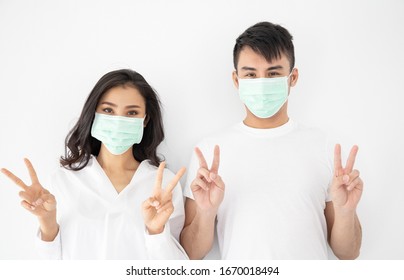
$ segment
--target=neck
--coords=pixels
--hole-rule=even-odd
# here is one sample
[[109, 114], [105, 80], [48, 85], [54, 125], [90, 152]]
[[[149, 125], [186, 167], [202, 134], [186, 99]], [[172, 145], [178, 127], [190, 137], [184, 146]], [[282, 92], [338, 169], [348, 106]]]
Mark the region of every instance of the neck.
[[287, 104], [286, 102], [279, 111], [273, 116], [269, 118], [259, 118], [257, 117], [246, 108], [247, 114], [246, 118], [243, 121], [245, 125], [253, 128], [264, 129], [276, 128], [285, 124], [289, 121], [289, 118], [287, 112]]
[[139, 164], [135, 159], [132, 153], [132, 148], [120, 155], [114, 155], [109, 152], [106, 147], [102, 144], [101, 147], [99, 154], [97, 157], [97, 160], [101, 167], [105, 170], [112, 170], [110, 171], [117, 170], [132, 170], [137, 168]]

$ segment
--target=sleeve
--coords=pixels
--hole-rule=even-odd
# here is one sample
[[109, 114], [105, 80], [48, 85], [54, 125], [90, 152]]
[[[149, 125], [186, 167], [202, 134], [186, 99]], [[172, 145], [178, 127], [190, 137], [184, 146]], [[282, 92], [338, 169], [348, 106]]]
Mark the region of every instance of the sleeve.
[[158, 260], [181, 259], [189, 259], [185, 251], [182, 247], [179, 242], [179, 237], [184, 225], [185, 215], [184, 204], [180, 182], [173, 190], [173, 199], [174, 211], [169, 220], [166, 224], [162, 233], [153, 235], [148, 234], [146, 227], [145, 230], [145, 243], [149, 258], [150, 259]]
[[62, 259], [61, 251], [61, 247], [60, 228], [57, 235], [54, 240], [50, 242], [44, 241], [41, 238], [41, 233], [39, 229], [38, 230], [37, 235], [35, 243], [40, 258], [46, 260], [58, 260]]
[[[41, 237], [41, 232], [39, 228], [38, 229], [35, 241], [35, 246], [38, 252], [39, 258], [49, 260], [58, 260], [62, 259], [62, 249], [61, 234], [60, 232], [61, 230], [59, 225], [59, 230], [56, 237], [53, 241], [43, 241]], [[55, 196], [57, 203], [57, 221], [59, 221], [60, 208], [60, 204], [58, 202], [58, 198], [61, 196], [57, 194], [55, 185], [57, 181], [58, 172], [55, 173], [48, 179], [44, 188], [48, 189], [50, 193], [51, 193]]]

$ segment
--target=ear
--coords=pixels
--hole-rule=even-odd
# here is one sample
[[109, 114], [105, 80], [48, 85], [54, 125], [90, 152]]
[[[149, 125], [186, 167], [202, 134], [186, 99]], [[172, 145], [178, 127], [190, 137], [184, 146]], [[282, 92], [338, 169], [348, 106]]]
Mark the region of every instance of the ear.
[[298, 70], [297, 68], [293, 68], [292, 73], [290, 76], [290, 87], [294, 87], [296, 84], [298, 80], [299, 74]]
[[144, 127], [146, 127], [150, 119], [149, 115], [146, 115], [145, 118], [144, 123]]
[[239, 84], [238, 79], [237, 72], [235, 69], [232, 73], [232, 79], [234, 84], [237, 89], [239, 88]]

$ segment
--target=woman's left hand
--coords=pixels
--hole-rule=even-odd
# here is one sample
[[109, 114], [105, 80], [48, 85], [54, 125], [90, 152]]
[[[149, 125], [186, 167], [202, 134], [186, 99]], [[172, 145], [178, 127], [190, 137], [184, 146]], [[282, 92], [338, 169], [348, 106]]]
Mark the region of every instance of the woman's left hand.
[[143, 202], [142, 207], [143, 218], [149, 234], [158, 234], [162, 232], [166, 223], [173, 212], [174, 208], [172, 201], [172, 193], [175, 187], [181, 178], [184, 174], [186, 169], [184, 167], [180, 169], [165, 189], [162, 189], [162, 184], [163, 174], [165, 166], [165, 162], [161, 162], [158, 169], [154, 188], [152, 196]]

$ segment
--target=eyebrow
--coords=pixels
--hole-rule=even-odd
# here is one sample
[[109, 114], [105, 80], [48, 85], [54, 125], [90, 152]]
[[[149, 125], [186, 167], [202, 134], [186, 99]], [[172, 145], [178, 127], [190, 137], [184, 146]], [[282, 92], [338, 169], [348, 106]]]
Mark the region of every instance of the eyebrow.
[[[277, 66], [273, 66], [266, 69], [268, 71], [274, 70], [283, 69], [283, 66], [279, 65], [275, 65]], [[246, 66], [245, 66], [241, 68], [241, 70], [250, 71], [256, 71], [257, 69], [252, 67]]]
[[[105, 101], [100, 104], [104, 105], [108, 105], [112, 107], [117, 107], [117, 105], [113, 103]], [[125, 108], [140, 108], [140, 106], [138, 105], [127, 105], [129, 106], [125, 106]]]

